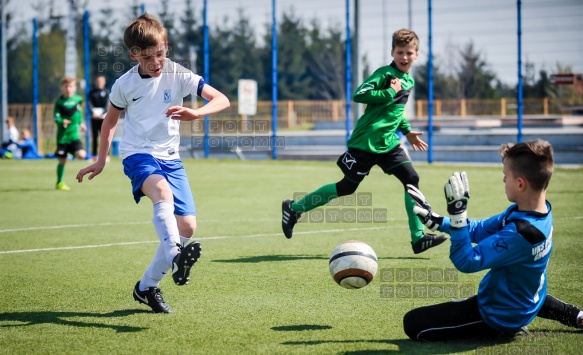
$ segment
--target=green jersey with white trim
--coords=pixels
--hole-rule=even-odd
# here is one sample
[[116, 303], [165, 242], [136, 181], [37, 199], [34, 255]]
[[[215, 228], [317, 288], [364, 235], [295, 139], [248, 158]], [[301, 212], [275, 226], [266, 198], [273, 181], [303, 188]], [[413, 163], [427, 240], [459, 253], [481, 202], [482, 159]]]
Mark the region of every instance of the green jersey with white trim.
[[[81, 105], [83, 98], [79, 95], [76, 94], [68, 98], [61, 96], [56, 102], [54, 106], [54, 119], [57, 124], [57, 144], [68, 144], [74, 141], [81, 139], [80, 126], [83, 122], [83, 118]], [[63, 123], [65, 119], [71, 121], [65, 128]]]
[[[400, 140], [396, 133], [397, 130], [406, 135], [411, 129], [410, 124], [404, 116], [405, 106], [414, 85], [414, 80], [412, 76], [399, 70], [393, 61], [390, 65], [379, 68], [371, 75], [357, 88], [352, 97], [354, 102], [367, 104], [365, 111], [357, 122], [350, 138], [347, 143], [348, 147], [379, 154], [388, 152], [400, 144]], [[390, 87], [390, 83], [393, 78], [400, 79], [402, 90], [397, 93], [394, 89]]]

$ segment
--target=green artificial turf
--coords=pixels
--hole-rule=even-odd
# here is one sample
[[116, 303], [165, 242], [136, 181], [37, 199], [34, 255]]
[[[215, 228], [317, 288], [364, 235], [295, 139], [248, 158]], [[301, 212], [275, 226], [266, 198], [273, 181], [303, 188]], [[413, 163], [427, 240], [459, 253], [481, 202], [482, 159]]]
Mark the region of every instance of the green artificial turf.
[[[583, 332], [548, 320], [536, 319], [529, 327], [531, 335], [510, 340], [426, 343], [409, 340], [402, 329], [403, 314], [415, 307], [449, 300], [449, 294], [438, 292], [430, 295], [390, 293], [398, 288], [427, 286], [437, 290], [475, 291], [483, 274], [457, 274], [448, 258], [449, 243], [415, 256], [411, 250], [400, 182], [375, 168], [359, 187], [358, 193], [369, 193], [372, 202], [364, 206], [341, 206], [320, 208], [375, 208], [385, 212], [386, 220], [373, 222], [311, 222], [298, 224], [290, 241], [281, 233], [281, 200], [339, 180], [342, 176], [334, 162], [184, 160], [198, 210], [198, 229], [195, 236], [202, 244], [203, 256], [193, 269], [191, 283], [178, 288], [169, 277], [162, 281], [163, 295], [175, 313], [153, 314], [132, 299], [132, 290], [155, 253], [158, 239], [151, 224], [152, 206], [147, 198], [137, 205], [133, 201], [129, 182], [118, 159], [112, 160], [101, 175], [80, 185], [73, 181], [78, 170], [89, 163], [84, 161], [68, 161], [64, 180], [73, 188], [68, 192], [55, 191], [56, 160], [24, 161], [0, 161], [0, 353], [13, 354], [130, 354], [339, 353], [481, 353], [579, 353], [583, 347]], [[583, 169], [556, 169], [547, 196], [553, 207], [555, 245], [548, 272], [548, 292], [565, 301], [583, 306], [583, 270], [581, 266], [581, 235], [583, 228]], [[445, 213], [443, 185], [454, 170], [467, 170], [472, 192], [468, 211], [471, 218], [485, 218], [500, 212], [510, 205], [504, 194], [501, 166], [459, 166], [417, 164], [422, 190], [437, 212]], [[371, 284], [359, 290], [346, 290], [335, 284], [328, 271], [328, 258], [336, 245], [355, 238], [371, 244], [379, 258], [379, 272]], [[448, 280], [400, 281], [390, 277], [401, 271], [419, 275], [455, 275]]]

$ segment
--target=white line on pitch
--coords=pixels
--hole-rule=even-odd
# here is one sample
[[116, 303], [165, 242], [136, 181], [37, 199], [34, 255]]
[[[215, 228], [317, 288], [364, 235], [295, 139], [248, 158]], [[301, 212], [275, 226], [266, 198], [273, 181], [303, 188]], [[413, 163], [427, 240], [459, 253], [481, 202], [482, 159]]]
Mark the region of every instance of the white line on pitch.
[[[43, 230], [56, 229], [79, 228], [91, 227], [106, 226], [129, 225], [152, 224], [148, 221], [146, 222], [122, 222], [116, 223], [106, 222], [102, 223], [80, 224], [59, 225], [55, 226], [50, 226], [30, 227], [24, 228], [4, 229], [0, 229], [0, 233]], [[228, 221], [249, 221], [253, 222], [266, 221], [276, 221], [273, 219], [231, 219]], [[198, 222], [224, 222], [224, 219], [210, 219], [208, 220], [203, 220]]]
[[[22, 228], [4, 229], [0, 229], [0, 233], [31, 231], [58, 229], [78, 228], [95, 227], [103, 227], [112, 226], [127, 225], [131, 225], [152, 224], [148, 221], [146, 222], [121, 222], [117, 223], [107, 222], [102, 223], [80, 224], [59, 225], [55, 226], [48, 226], [32, 227]], [[229, 219], [228, 222], [269, 222], [267, 221], [278, 222], [280, 219], [271, 219], [267, 218], [261, 219], [255, 219], [244, 218], [240, 219]], [[203, 220], [198, 220], [199, 223], [218, 223], [216, 222], [224, 223], [226, 219], [205, 219]], [[402, 219], [387, 218], [387, 221], [393, 221], [406, 220]]]
[[[80, 224], [76, 224], [52, 226], [31, 227], [25, 228], [0, 229], [0, 233], [31, 231], [55, 229], [81, 228], [88, 227], [110, 226], [125, 225], [133, 225], [150, 224], [150, 221], [144, 222], [126, 222], [112, 223], [108, 222], [102, 223]], [[279, 220], [264, 218], [266, 219], [252, 219], [245, 218], [241, 219], [229, 219], [229, 221], [239, 221], [256, 222], [277, 221]], [[574, 220], [583, 219], [583, 216], [573, 216], [571, 217], [565, 217], [555, 218], [555, 220]], [[206, 219], [198, 221], [201, 223], [225, 222], [225, 219]], [[388, 218], [387, 221], [393, 221], [406, 220], [401, 218]]]
[[[83, 249], [130, 245], [153, 243], [159, 243], [158, 239], [149, 241], [127, 242], [102, 244], [96, 245], [75, 246], [63, 247], [46, 248], [34, 249], [18, 250], [0, 251], [0, 254], [7, 254], [31, 252], [50, 251], [72, 250], [77, 249]], [[375, 230], [389, 228], [385, 226], [385, 227], [352, 228], [326, 230], [322, 230], [299, 232], [293, 233], [297, 235], [302, 234], [330, 233], [334, 233], [350, 231], [358, 231]], [[264, 237], [281, 236], [281, 233], [265, 233], [263, 234], [258, 234], [242, 236], [219, 236], [195, 238], [197, 241], [204, 240], [233, 239], [242, 238], [251, 238]]]

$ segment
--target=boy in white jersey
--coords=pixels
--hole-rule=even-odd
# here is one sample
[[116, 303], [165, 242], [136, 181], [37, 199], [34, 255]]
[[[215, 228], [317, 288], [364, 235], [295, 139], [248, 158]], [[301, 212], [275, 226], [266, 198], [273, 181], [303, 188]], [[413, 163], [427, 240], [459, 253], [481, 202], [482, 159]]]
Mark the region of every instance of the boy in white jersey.
[[[124, 42], [129, 50], [130, 59], [139, 62], [114, 83], [110, 97], [110, 109], [103, 121], [98, 162], [78, 171], [77, 180], [82, 183], [84, 175], [90, 174], [89, 181], [102, 172], [121, 112], [125, 110], [124, 129], [119, 148], [125, 173], [131, 180], [134, 198], [137, 204], [142, 196], [147, 196], [153, 203], [153, 223], [160, 242], [154, 258], [134, 288], [133, 295], [135, 300], [151, 307], [154, 313], [169, 313], [173, 311], [162, 297], [159, 284], [170, 267], [174, 281], [178, 285], [185, 285], [189, 278], [190, 269], [201, 255], [201, 248], [198, 242], [188, 242], [196, 230], [196, 209], [188, 180], [179, 153], [179, 121], [191, 121], [220, 111], [230, 106], [228, 97], [204, 82], [203, 78], [165, 57], [168, 50], [167, 31], [157, 19], [146, 13], [131, 22], [124, 32]], [[182, 106], [183, 97], [191, 94], [209, 100], [204, 106], [193, 110]]]

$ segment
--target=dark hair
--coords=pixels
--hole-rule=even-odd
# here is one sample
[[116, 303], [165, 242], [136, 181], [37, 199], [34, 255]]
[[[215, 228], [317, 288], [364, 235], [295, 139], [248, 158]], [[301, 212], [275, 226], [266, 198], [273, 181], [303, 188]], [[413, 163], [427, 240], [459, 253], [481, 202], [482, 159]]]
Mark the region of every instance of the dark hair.
[[518, 143], [514, 144], [510, 143], [501, 146], [500, 153], [503, 162], [508, 162], [510, 169], [515, 178], [521, 177], [527, 180], [533, 189], [537, 191], [545, 190], [548, 186], [553, 172], [554, 166], [553, 149], [550, 143], [544, 140], [537, 139], [532, 141]]
[[168, 34], [166, 28], [153, 16], [147, 13], [145, 13], [131, 22], [124, 32], [124, 38], [123, 36], [124, 43], [130, 51], [130, 54], [137, 55], [143, 50], [148, 49], [146, 48], [156, 46], [162, 43], [167, 44], [168, 39]]

